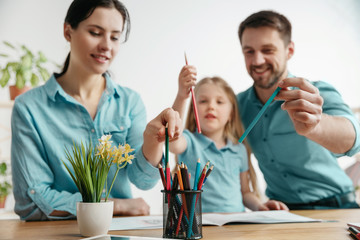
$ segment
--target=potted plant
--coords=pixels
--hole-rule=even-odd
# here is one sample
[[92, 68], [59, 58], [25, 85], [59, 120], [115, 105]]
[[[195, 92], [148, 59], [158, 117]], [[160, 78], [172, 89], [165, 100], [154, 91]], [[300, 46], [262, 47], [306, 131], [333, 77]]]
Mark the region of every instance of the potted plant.
[[11, 185], [6, 179], [8, 176], [7, 168], [7, 164], [4, 162], [3, 161], [0, 165], [0, 175], [1, 179], [0, 184], [0, 208], [4, 208], [6, 199], [9, 194], [11, 190]]
[[29, 48], [24, 45], [20, 45], [16, 46], [7, 41], [3, 41], [3, 45], [8, 51], [0, 51], [0, 57], [6, 59], [5, 62], [4, 67], [1, 67], [0, 76], [0, 86], [3, 87], [9, 86], [10, 95], [10, 99], [14, 100], [16, 96], [26, 91], [32, 87], [38, 86], [41, 81], [46, 81], [50, 76], [47, 66], [48, 60], [42, 52], [40, 51], [35, 55]]
[[[93, 147], [91, 143], [86, 147], [82, 143], [78, 144], [74, 143], [71, 150], [65, 149], [66, 156], [68, 163], [62, 161], [82, 196], [83, 201], [77, 203], [77, 220], [81, 235], [86, 236], [92, 236], [106, 234], [110, 226], [113, 214], [113, 202], [108, 200], [109, 195], [114, 184], [117, 175], [120, 169], [124, 168], [135, 156], [128, 154], [135, 150], [128, 144], [116, 146], [112, 146], [111, 135], [105, 135], [101, 137], [97, 146]], [[116, 171], [112, 179], [110, 186], [108, 186], [107, 179], [110, 168], [116, 164]]]

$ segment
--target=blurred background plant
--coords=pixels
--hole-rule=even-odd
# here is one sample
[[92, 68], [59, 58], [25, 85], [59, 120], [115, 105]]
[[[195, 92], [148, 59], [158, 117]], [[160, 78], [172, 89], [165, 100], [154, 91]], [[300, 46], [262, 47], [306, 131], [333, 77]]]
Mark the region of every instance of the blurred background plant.
[[0, 86], [3, 87], [14, 85], [19, 89], [23, 89], [26, 85], [30, 85], [33, 87], [38, 86], [41, 81], [46, 81], [50, 78], [49, 67], [49, 63], [56, 65], [55, 63], [49, 61], [45, 55], [40, 51], [37, 52], [37, 54], [33, 53], [29, 48], [24, 45], [14, 45], [7, 41], [3, 41], [2, 43], [0, 55], [1, 58], [5, 59], [5, 61], [0, 61], [0, 63], [5, 62], [4, 66], [1, 67], [0, 76]]
[[4, 208], [5, 204], [6, 197], [10, 194], [12, 186], [11, 185], [7, 180], [7, 179], [10, 175], [8, 171], [7, 170], [7, 165], [5, 162], [1, 162], [3, 163], [0, 163], [0, 208]]

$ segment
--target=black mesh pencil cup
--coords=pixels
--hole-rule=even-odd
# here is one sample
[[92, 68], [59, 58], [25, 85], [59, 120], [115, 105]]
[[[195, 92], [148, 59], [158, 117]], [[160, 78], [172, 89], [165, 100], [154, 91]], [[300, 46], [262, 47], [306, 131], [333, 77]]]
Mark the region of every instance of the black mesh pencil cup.
[[189, 239], [202, 239], [202, 222], [201, 199], [201, 194], [202, 190], [171, 190], [173, 191], [160, 190], [163, 194], [163, 237], [166, 238]]

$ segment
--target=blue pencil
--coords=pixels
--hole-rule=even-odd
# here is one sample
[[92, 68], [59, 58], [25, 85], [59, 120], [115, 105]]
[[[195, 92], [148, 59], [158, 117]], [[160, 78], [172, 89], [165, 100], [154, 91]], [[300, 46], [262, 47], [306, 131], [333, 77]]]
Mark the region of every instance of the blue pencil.
[[240, 138], [239, 141], [241, 144], [243, 141], [261, 117], [264, 112], [265, 112], [267, 108], [270, 104], [281, 89], [282, 88], [278, 87], [276, 89], [267, 101], [260, 111], [253, 120], [249, 126]]
[[[192, 229], [195, 212], [196, 198], [196, 193], [193, 194], [192, 204], [190, 212], [190, 217], [188, 229], [187, 236], [187, 238], [190, 238], [192, 234]], [[197, 189], [197, 184], [201, 169], [200, 166], [200, 159], [198, 159], [196, 166], [194, 182], [194, 185], [193, 190], [196, 191]]]

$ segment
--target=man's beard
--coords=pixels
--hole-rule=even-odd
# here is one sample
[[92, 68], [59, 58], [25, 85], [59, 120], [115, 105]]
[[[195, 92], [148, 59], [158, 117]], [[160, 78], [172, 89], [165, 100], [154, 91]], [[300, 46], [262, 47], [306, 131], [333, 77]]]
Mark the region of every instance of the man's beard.
[[[266, 77], [258, 77], [256, 80], [252, 75], [252, 77], [254, 81], [254, 85], [260, 88], [265, 89], [269, 89], [273, 87], [278, 81], [283, 74], [284, 74], [286, 67], [280, 72], [274, 72], [272, 67], [271, 66], [272, 73], [270, 76], [268, 81], [264, 82], [265, 78]], [[252, 71], [254, 71], [253, 69]]]

